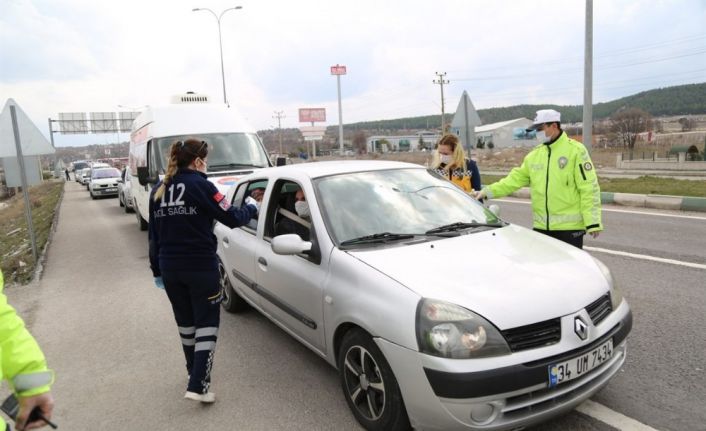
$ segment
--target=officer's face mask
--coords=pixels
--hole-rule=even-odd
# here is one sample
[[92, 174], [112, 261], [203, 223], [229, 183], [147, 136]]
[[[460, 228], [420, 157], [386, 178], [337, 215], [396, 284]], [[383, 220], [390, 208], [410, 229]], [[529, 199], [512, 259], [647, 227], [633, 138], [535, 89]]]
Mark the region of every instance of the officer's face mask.
[[295, 210], [298, 215], [299, 216], [303, 218], [310, 218], [310, 211], [309, 206], [307, 201], [296, 201], [295, 204]]

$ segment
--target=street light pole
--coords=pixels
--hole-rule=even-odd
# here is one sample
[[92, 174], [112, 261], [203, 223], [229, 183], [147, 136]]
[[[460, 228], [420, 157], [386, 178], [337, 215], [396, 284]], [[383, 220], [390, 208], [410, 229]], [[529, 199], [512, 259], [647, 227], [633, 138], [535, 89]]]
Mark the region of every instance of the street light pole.
[[223, 16], [227, 11], [232, 10], [237, 10], [242, 9], [242, 6], [238, 6], [229, 8], [222, 11], [220, 15], [218, 15], [212, 10], [208, 8], [195, 8], [191, 10], [195, 12], [198, 11], [207, 11], [211, 13], [217, 21], [218, 29], [219, 40], [220, 58], [221, 66], [222, 82], [223, 96], [224, 104], [227, 104], [226, 88], [225, 84], [224, 69], [223, 50], [222, 45], [221, 20]]

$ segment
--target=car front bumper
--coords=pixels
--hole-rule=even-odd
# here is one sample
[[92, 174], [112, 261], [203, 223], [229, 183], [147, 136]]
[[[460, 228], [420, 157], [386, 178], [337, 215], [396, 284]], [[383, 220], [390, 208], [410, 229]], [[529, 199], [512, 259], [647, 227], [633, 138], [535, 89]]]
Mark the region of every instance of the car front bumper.
[[117, 196], [118, 194], [118, 189], [116, 188], [94, 188], [96, 189], [91, 189], [91, 193], [92, 193], [97, 196], [107, 196], [112, 195]]
[[[632, 327], [632, 315], [625, 301], [611, 316], [598, 326], [602, 333], [583, 346], [513, 364], [504, 364], [498, 367], [489, 367], [493, 358], [460, 360], [431, 357], [378, 338], [377, 342], [392, 367], [401, 390], [411, 422], [415, 429], [434, 430], [507, 430], [532, 425], [569, 411], [604, 387], [625, 362], [626, 354], [626, 338]], [[610, 359], [581, 377], [549, 388], [548, 366], [590, 351], [611, 337], [613, 341], [613, 354]], [[514, 354], [507, 356], [522, 358], [527, 356]], [[464, 365], [473, 371], [463, 371]]]

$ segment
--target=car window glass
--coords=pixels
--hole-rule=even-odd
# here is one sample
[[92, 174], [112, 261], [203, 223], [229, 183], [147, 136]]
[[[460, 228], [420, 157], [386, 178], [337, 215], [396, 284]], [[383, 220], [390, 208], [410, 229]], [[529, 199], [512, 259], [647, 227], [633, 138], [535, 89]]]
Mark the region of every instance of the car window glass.
[[[231, 204], [239, 207], [244, 205], [245, 198], [259, 196], [259, 193], [263, 193], [261, 198], [260, 196], [261, 204], [264, 197], [264, 191], [267, 186], [267, 180], [256, 180], [240, 185], [234, 194]], [[251, 219], [249, 223], [241, 227], [246, 231], [255, 234], [259, 223], [257, 215], [255, 218]]]
[[387, 232], [398, 233], [424, 234], [427, 230], [444, 225], [457, 222], [495, 223], [499, 220], [496, 216], [453, 184], [430, 173], [424, 169], [395, 169], [343, 174], [321, 178], [315, 181], [317, 201], [329, 231], [337, 243], [367, 235]]
[[[300, 217], [297, 213], [296, 209], [297, 195], [301, 196], [303, 192], [298, 192], [302, 189], [301, 185], [293, 181], [281, 181], [275, 186], [273, 195], [270, 201], [273, 207], [271, 211], [268, 210], [265, 234], [266, 237], [272, 237], [285, 234], [296, 234], [306, 241], [310, 241], [310, 217]], [[306, 201], [306, 194], [302, 198]]]

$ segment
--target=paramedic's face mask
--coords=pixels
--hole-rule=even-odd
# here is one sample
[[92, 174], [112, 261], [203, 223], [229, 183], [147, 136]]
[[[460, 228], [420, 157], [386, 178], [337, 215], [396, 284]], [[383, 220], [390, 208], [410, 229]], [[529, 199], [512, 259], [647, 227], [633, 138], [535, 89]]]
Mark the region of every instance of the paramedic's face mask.
[[205, 158], [197, 158], [196, 160], [195, 158], [195, 163], [197, 170], [203, 173], [207, 173], [207, 159]]
[[446, 165], [452, 164], [453, 160], [453, 153], [451, 149], [448, 145], [440, 145], [438, 149], [440, 162]]

